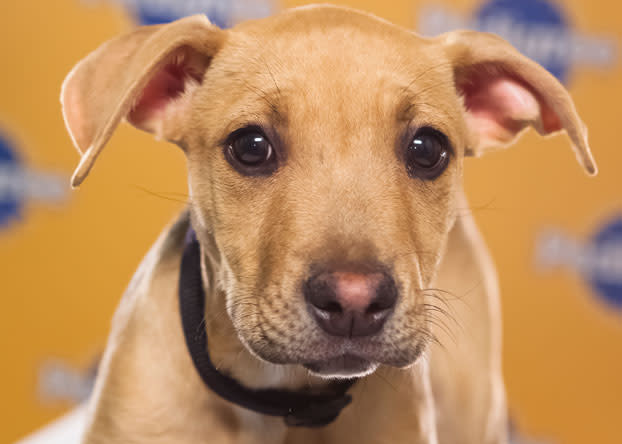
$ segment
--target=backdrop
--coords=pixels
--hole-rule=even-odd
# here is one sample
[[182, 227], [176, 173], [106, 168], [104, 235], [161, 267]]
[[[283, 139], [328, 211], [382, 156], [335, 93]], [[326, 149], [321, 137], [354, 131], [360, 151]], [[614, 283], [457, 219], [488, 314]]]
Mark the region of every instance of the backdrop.
[[[179, 150], [125, 125], [116, 133], [94, 173], [79, 191], [69, 190], [69, 175], [79, 159], [64, 128], [58, 98], [62, 80], [74, 64], [102, 42], [139, 24], [168, 21], [191, 13], [204, 12], [220, 27], [306, 3], [302, 1], [240, 0], [22, 0], [2, 2], [0, 51], [3, 55], [0, 88], [0, 280], [1, 417], [0, 442], [10, 442], [44, 424], [88, 395], [94, 362], [104, 346], [113, 311], [137, 264], [164, 225], [181, 209], [186, 195], [184, 158]], [[622, 159], [619, 108], [622, 98], [619, 43], [622, 36], [622, 5], [606, 0], [423, 0], [357, 0], [336, 2], [368, 10], [403, 26], [430, 35], [457, 28], [483, 29], [501, 34], [556, 75], [569, 88], [590, 131], [593, 150], [602, 173], [593, 180], [581, 173], [563, 135], [544, 142], [529, 132], [513, 149], [466, 162], [466, 180], [472, 208], [497, 263], [502, 291], [505, 334], [504, 366], [510, 405], [518, 426], [537, 442], [576, 444], [620, 444], [619, 422], [622, 415]]]

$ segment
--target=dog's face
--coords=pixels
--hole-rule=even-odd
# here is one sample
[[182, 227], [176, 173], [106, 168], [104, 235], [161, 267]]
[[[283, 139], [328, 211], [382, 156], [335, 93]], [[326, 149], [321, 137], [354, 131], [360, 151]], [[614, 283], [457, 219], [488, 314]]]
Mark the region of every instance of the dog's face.
[[[302, 364], [319, 375], [352, 376], [371, 372], [380, 364], [407, 366], [415, 361], [432, 337], [428, 325], [442, 309], [431, 286], [456, 214], [455, 198], [460, 189], [463, 157], [512, 140], [528, 124], [545, 134], [566, 128], [587, 171], [594, 171], [582, 126], [565, 91], [551, 76], [496, 37], [474, 33], [458, 33], [427, 40], [370, 16], [343, 9], [320, 7], [292, 11], [270, 19], [248, 23], [225, 33], [197, 18], [139, 31], [112, 42], [77, 67], [67, 81], [63, 95], [67, 123], [79, 148], [90, 148], [74, 179], [79, 184], [120, 118], [182, 145], [188, 159], [192, 214], [200, 240], [209, 238], [218, 251], [219, 285], [224, 291], [227, 313], [244, 344], [259, 357], [272, 362]], [[88, 103], [82, 91], [106, 58], [137, 68], [98, 108]], [[110, 116], [85, 119], [84, 115], [110, 105]]]
[[[415, 360], [429, 336], [426, 326], [429, 302], [425, 291], [435, 273], [453, 217], [453, 197], [459, 183], [465, 140], [461, 103], [454, 88], [451, 70], [435, 56], [433, 46], [406, 32], [390, 28], [382, 40], [353, 24], [345, 31], [334, 23], [312, 21], [297, 28], [295, 34], [273, 32], [266, 37], [252, 34], [232, 35], [228, 46], [214, 59], [204, 88], [196, 92], [187, 146], [194, 213], [212, 231], [226, 267], [225, 282], [228, 312], [241, 338], [261, 358], [280, 363], [302, 363], [320, 373], [345, 373], [368, 371], [378, 363], [404, 366]], [[394, 283], [397, 300], [383, 327], [374, 334], [362, 335], [325, 331], [317, 320], [305, 294], [307, 283], [318, 274], [345, 271], [365, 276], [378, 270]], [[214, 100], [219, 91], [233, 91], [224, 99]]]

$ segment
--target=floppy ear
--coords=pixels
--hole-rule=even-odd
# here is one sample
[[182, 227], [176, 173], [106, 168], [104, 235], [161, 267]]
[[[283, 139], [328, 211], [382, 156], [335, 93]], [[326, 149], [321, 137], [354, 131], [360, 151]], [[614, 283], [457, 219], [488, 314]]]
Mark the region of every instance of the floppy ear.
[[590, 175], [596, 174], [597, 169], [587, 141], [587, 129], [579, 117], [568, 93], [555, 77], [535, 62], [524, 56], [503, 39], [492, 34], [470, 31], [454, 31], [436, 37], [443, 46], [453, 68], [456, 87], [464, 99], [467, 125], [474, 139], [466, 154], [478, 156], [491, 149], [505, 146], [514, 141], [522, 130], [530, 126], [534, 128], [543, 136], [565, 130], [571, 141], [579, 162]]
[[177, 121], [187, 109], [192, 93], [201, 82], [209, 63], [224, 41], [226, 32], [212, 25], [205, 16], [198, 15], [185, 18], [166, 25], [146, 26], [107, 42], [76, 65], [64, 81], [61, 94], [61, 100], [65, 122], [74, 144], [82, 154], [82, 158], [72, 178], [72, 186], [79, 186], [89, 173], [96, 159], [123, 117], [136, 127], [153, 133], [158, 137], [173, 141], [179, 138]]

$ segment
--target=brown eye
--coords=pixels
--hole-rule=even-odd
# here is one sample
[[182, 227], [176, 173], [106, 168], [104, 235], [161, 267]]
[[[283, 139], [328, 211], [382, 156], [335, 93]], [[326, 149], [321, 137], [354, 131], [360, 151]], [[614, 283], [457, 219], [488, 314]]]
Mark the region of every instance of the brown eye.
[[418, 130], [407, 148], [405, 157], [407, 170], [410, 176], [425, 180], [432, 180], [440, 176], [447, 166], [449, 162], [450, 148], [448, 139], [444, 134], [430, 127], [423, 127]]
[[225, 152], [226, 157], [230, 164], [238, 171], [243, 174], [253, 176], [270, 174], [276, 168], [276, 158], [273, 147], [268, 139], [265, 135], [259, 128], [250, 127], [238, 130], [231, 134], [227, 140], [227, 148]]
[[266, 137], [263, 134], [255, 132], [251, 132], [240, 135], [231, 142], [231, 148], [234, 155], [239, 162], [245, 165], [251, 166], [255, 166], [269, 160], [272, 155], [272, 148]]

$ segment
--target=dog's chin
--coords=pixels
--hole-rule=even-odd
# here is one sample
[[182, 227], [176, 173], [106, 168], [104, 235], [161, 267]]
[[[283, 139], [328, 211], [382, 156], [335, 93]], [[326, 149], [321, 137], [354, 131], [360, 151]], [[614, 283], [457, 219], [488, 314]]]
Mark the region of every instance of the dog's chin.
[[364, 377], [372, 373], [378, 368], [378, 364], [357, 356], [349, 354], [345, 354], [331, 359], [302, 364], [311, 374], [322, 378], [339, 379], [347, 379]]
[[398, 368], [406, 368], [414, 364], [425, 351], [425, 342], [418, 342], [415, 347], [404, 350], [399, 354], [388, 356], [382, 353], [378, 353], [374, 348], [357, 347], [352, 344], [330, 347], [330, 343], [320, 351], [312, 349], [306, 353], [293, 355], [278, 347], [268, 346], [264, 342], [248, 343], [241, 336], [242, 342], [251, 354], [260, 360], [271, 364], [300, 366], [304, 368], [311, 374], [318, 377], [328, 379], [347, 379], [363, 377], [372, 374], [381, 365]]

